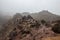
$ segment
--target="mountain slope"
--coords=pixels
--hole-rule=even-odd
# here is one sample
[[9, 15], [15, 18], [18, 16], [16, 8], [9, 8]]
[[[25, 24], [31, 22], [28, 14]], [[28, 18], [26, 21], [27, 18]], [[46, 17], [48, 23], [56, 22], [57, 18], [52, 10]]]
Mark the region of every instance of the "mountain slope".
[[39, 20], [39, 21], [45, 19], [43, 20], [50, 21], [60, 20], [60, 16], [52, 14], [51, 12], [44, 10], [38, 13], [32, 14], [31, 15], [34, 19]]

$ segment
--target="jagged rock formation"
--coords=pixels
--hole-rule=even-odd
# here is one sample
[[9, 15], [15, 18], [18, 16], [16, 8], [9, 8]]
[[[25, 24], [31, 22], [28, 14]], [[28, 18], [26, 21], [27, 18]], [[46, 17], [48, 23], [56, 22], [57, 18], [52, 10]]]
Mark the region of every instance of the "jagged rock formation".
[[26, 16], [30, 14], [29, 12], [25, 12], [21, 13], [22, 16]]
[[[0, 35], [0, 40], [43, 40], [44, 38], [57, 36], [57, 34], [51, 30], [53, 25], [50, 24], [52, 23], [48, 23], [43, 20], [42, 22], [41, 20], [41, 23], [29, 15], [25, 16], [20, 15], [22, 14], [16, 13], [18, 14], [14, 15], [13, 19], [9, 20], [8, 23], [4, 24], [3, 27], [4, 27], [1, 33], [0, 32], [1, 37]], [[60, 21], [55, 21], [58, 22]], [[53, 22], [52, 24], [54, 24]]]
[[16, 26], [15, 22], [16, 24], [17, 22], [17, 20], [22, 18], [22, 17], [18, 12], [15, 16], [14, 14], [14, 17], [7, 22], [8, 23], [3, 24], [1, 29], [3, 30], [0, 30], [0, 40], [5, 40], [5, 36], [6, 38], [7, 36]]
[[[11, 27], [11, 29], [9, 28], [10, 29], [10, 31], [6, 37], [5, 40], [42, 40], [43, 38], [46, 38], [46, 37], [53, 37], [53, 36], [56, 36], [56, 34], [51, 30], [51, 27], [49, 27], [47, 28], [45, 25], [43, 25], [31, 17], [29, 14], [28, 16], [24, 16], [21, 19], [16, 19], [16, 21], [13, 22], [13, 24], [12, 24], [13, 26]], [[11, 23], [10, 26], [11, 26]], [[9, 26], [8, 26], [9, 27]]]

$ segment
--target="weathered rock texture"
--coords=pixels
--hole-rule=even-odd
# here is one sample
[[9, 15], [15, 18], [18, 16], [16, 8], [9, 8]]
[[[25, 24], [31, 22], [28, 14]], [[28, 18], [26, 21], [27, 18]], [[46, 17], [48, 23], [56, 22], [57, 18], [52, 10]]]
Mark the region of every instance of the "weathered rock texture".
[[[52, 25], [51, 25], [50, 24], [48, 25], [48, 23], [47, 23], [47, 26], [46, 23], [43, 24], [38, 21], [37, 21], [31, 17], [29, 14], [28, 16], [24, 16], [20, 18], [18, 17], [15, 20], [12, 19], [12, 20], [11, 20], [8, 23], [3, 26], [6, 27], [6, 29], [4, 29], [4, 33], [2, 35], [4, 35], [4, 37], [1, 38], [1, 40], [44, 40], [44, 38], [47, 38], [47, 37], [54, 37], [58, 35], [51, 30], [52, 27]], [[48, 27], [49, 26], [49, 27]]]

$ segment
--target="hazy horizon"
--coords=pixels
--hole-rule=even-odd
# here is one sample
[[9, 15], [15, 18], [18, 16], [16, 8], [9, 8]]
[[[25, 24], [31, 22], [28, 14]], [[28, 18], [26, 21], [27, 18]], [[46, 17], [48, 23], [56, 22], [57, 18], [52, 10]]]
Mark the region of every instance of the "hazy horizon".
[[[32, 12], [30, 13], [38, 12], [43, 10], [47, 10], [55, 14], [60, 15], [60, 0], [0, 0], [0, 12], [11, 12], [9, 13], [11, 14], [24, 12]], [[8, 13], [4, 13], [6, 14]]]

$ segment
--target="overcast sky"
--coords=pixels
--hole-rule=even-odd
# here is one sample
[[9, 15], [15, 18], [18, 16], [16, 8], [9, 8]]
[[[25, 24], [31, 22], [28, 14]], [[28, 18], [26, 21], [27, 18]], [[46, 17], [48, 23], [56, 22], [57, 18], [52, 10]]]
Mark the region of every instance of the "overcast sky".
[[0, 11], [5, 12], [38, 12], [42, 10], [48, 10], [53, 13], [56, 14], [60, 15], [60, 0], [0, 0]]

